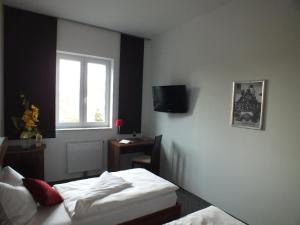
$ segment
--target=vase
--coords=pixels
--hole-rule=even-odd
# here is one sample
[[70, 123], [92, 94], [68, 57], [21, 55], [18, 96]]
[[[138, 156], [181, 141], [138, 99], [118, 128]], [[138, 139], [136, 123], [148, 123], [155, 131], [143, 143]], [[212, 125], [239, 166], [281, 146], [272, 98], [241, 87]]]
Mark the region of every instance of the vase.
[[27, 149], [31, 147], [32, 143], [31, 139], [29, 138], [24, 138], [26, 139], [22, 138], [24, 139], [20, 139], [20, 144], [23, 149]]
[[31, 133], [27, 131], [23, 131], [20, 136], [20, 144], [23, 149], [27, 149], [31, 147], [32, 143], [31, 137]]
[[42, 135], [38, 133], [36, 135], [36, 142], [35, 143], [36, 147], [41, 147], [42, 145]]

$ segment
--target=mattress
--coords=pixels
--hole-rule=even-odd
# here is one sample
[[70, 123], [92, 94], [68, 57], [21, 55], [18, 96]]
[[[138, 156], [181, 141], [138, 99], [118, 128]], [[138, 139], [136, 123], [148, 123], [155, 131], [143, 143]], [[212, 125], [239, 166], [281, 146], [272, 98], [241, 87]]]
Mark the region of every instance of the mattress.
[[99, 225], [101, 221], [101, 225], [112, 225], [121, 223], [159, 211], [175, 205], [177, 200], [177, 196], [175, 191], [170, 193], [165, 194], [146, 200], [136, 202], [126, 205], [124, 205], [113, 210], [107, 211], [98, 215], [88, 217], [76, 220], [71, 220], [63, 204], [62, 203], [56, 206], [48, 207], [40, 207], [37, 213], [27, 225]]
[[115, 193], [113, 193], [103, 198], [97, 199], [90, 205], [83, 209], [76, 209], [77, 200], [82, 198], [83, 195], [88, 195], [91, 185], [95, 184], [95, 183], [98, 178], [92, 178], [55, 185], [54, 186], [64, 198], [64, 205], [69, 215], [72, 219], [78, 219], [109, 212], [120, 207], [129, 205], [136, 202], [144, 202], [162, 195], [176, 191], [178, 187], [166, 180], [144, 169], [137, 168], [121, 171], [111, 173], [131, 183], [131, 186], [125, 189]]

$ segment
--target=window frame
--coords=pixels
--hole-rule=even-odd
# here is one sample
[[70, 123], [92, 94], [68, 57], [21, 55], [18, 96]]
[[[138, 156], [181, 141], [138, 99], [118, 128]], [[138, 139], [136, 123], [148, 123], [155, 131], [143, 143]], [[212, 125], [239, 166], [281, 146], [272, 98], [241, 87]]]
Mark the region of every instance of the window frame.
[[[112, 91], [113, 69], [113, 59], [101, 57], [82, 54], [68, 52], [62, 51], [57, 51], [56, 62], [56, 125], [56, 130], [72, 129], [77, 130], [84, 129], [107, 128], [111, 128], [112, 102]], [[80, 62], [80, 82], [79, 105], [79, 123], [63, 123], [59, 122], [59, 75], [60, 59], [74, 60]], [[105, 121], [101, 122], [87, 122], [87, 91], [88, 63], [95, 63], [102, 64], [106, 66], [106, 73], [105, 96]]]

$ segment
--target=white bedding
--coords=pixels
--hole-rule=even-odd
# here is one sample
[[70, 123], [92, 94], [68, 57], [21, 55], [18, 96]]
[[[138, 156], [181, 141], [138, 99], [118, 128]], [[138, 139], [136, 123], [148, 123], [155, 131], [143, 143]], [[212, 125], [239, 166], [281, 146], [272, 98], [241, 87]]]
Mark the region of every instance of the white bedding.
[[214, 206], [211, 206], [204, 209], [197, 211], [179, 219], [166, 224], [164, 225], [246, 225], [226, 213], [220, 209]]
[[[59, 191], [62, 196], [63, 196], [65, 205], [68, 210], [71, 217], [75, 215], [85, 215], [94, 202], [107, 196], [121, 191], [133, 185], [120, 177], [112, 175], [111, 173], [105, 172], [101, 176], [96, 179], [90, 180], [89, 184], [82, 186], [78, 189], [74, 190], [72, 186], [70, 188], [70, 184], [60, 187], [60, 186], [56, 187]], [[70, 211], [69, 209], [73, 209], [74, 207], [74, 211]]]
[[77, 181], [56, 185], [54, 187], [58, 190], [65, 200], [64, 203], [66, 209], [72, 219], [86, 218], [85, 217], [114, 210], [126, 205], [141, 201], [145, 201], [150, 199], [156, 197], [173, 192], [179, 188], [171, 183], [155, 175], [144, 169], [137, 168], [139, 169], [133, 169], [111, 173], [114, 175], [122, 178], [126, 181], [133, 184], [132, 186], [116, 193], [111, 194], [103, 198], [99, 199], [95, 201], [85, 210], [76, 210], [76, 201], [78, 200], [78, 196], [82, 196], [82, 193], [86, 193], [88, 188], [92, 183], [96, 182], [98, 178], [94, 178]]
[[113, 225], [118, 224], [138, 218], [167, 208], [175, 205], [177, 200], [176, 192], [172, 192], [164, 195], [149, 199], [145, 201], [139, 201], [111, 210], [93, 216], [89, 216], [81, 219], [75, 220], [71, 219], [62, 203], [58, 205], [50, 207], [39, 207], [38, 212], [27, 225], [101, 225]]

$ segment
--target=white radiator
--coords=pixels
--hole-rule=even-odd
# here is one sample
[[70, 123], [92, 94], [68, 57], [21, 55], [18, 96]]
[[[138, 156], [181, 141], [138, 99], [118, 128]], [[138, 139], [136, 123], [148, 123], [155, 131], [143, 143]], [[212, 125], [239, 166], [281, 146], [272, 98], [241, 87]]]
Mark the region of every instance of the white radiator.
[[67, 143], [67, 167], [68, 173], [83, 172], [87, 172], [87, 171], [103, 169], [104, 152], [103, 148], [103, 144], [104, 142], [100, 140], [95, 140], [97, 141], [74, 142]]

